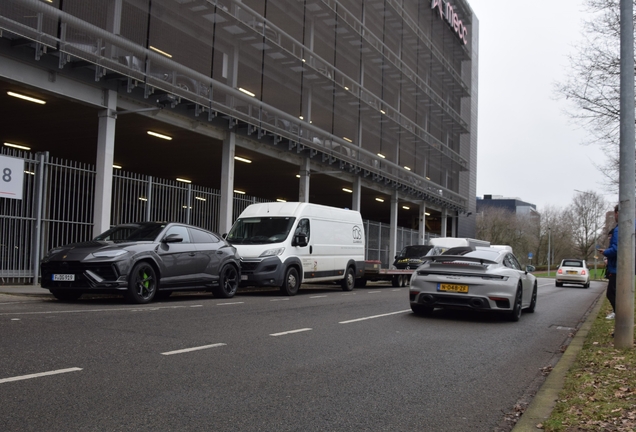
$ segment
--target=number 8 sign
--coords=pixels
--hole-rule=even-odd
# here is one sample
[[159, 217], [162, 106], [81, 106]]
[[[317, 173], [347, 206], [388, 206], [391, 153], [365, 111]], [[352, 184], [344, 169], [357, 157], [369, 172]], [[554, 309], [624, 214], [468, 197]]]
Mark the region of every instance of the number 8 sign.
[[24, 169], [24, 160], [22, 159], [0, 155], [0, 198], [22, 199], [23, 191]]

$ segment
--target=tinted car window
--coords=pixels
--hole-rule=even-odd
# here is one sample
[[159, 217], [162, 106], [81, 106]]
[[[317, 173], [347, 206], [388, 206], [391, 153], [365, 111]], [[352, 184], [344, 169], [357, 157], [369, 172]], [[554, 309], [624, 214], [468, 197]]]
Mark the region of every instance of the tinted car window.
[[130, 225], [121, 225], [110, 229], [96, 237], [95, 240], [120, 242], [123, 241], [151, 241], [155, 240], [165, 226], [165, 224], [153, 223], [144, 223], [146, 224]]
[[197, 243], [214, 243], [219, 242], [219, 239], [215, 236], [211, 234], [201, 230], [195, 229], [191, 229], [190, 231], [192, 238], [192, 242]]
[[169, 235], [174, 234], [176, 234], [183, 238], [182, 244], [183, 243], [190, 243], [190, 236], [187, 227], [176, 225], [178, 226], [173, 226], [168, 229], [164, 235], [163, 238], [165, 238]]
[[568, 267], [581, 267], [583, 266], [581, 261], [573, 261], [569, 260], [571, 261], [564, 261], [562, 265]]

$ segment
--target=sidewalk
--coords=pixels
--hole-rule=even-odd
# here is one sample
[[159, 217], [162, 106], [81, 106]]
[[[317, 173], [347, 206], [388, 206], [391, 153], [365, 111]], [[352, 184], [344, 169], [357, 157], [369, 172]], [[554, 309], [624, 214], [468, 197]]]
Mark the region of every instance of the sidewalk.
[[51, 296], [50, 292], [46, 289], [41, 288], [40, 285], [0, 285], [0, 294], [16, 295], [35, 296]]

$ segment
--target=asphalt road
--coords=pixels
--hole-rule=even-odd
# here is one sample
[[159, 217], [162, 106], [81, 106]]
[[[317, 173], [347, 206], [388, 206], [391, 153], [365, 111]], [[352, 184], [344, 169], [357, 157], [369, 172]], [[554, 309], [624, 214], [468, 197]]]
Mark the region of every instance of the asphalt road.
[[202, 293], [175, 296], [149, 305], [135, 306], [116, 298], [92, 298], [69, 304], [42, 297], [0, 296], [0, 428], [4, 431], [465, 431], [500, 431], [504, 420], [519, 401], [529, 398], [543, 379], [541, 369], [554, 364], [606, 284], [594, 281], [589, 289], [570, 286], [555, 289], [553, 281], [540, 279], [536, 313], [524, 313], [517, 324], [498, 316], [454, 311], [436, 311], [432, 317], [417, 317], [409, 311], [408, 288], [372, 286], [347, 293], [332, 285], [301, 290], [296, 297], [282, 297], [275, 291], [240, 293], [232, 299], [217, 299]]

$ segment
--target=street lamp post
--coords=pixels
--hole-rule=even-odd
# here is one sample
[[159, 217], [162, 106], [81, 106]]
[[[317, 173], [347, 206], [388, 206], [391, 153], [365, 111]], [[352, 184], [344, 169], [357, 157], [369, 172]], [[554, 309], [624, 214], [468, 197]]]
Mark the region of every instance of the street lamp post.
[[550, 248], [551, 244], [550, 245], [551, 235], [551, 229], [552, 228], [548, 227], [548, 254], [547, 252], [548, 258], [548, 277], [550, 277], [550, 261], [551, 252]]

